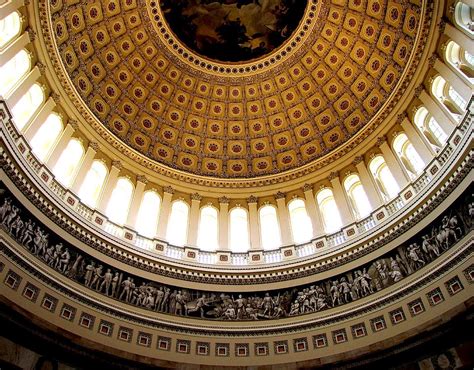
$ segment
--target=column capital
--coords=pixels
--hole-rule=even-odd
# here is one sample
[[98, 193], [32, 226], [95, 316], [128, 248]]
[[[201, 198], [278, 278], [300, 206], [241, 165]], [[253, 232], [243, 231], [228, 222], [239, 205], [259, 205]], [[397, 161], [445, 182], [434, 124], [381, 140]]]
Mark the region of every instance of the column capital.
[[141, 175], [137, 175], [136, 180], [137, 178], [137, 181], [142, 183], [146, 185], [147, 184], [149, 180], [145, 177], [147, 176]]
[[311, 184], [305, 183], [302, 188], [303, 192], [313, 191], [313, 185]]
[[67, 123], [75, 130], [77, 130], [79, 127], [79, 125], [77, 121], [73, 119], [69, 119]]
[[396, 123], [398, 124], [402, 124], [400, 123], [403, 122], [404, 119], [408, 117], [408, 115], [404, 110], [403, 112], [397, 115]]
[[44, 75], [46, 71], [46, 66], [41, 62], [36, 62], [36, 65], [40, 71], [42, 75]]
[[57, 93], [55, 92], [51, 92], [50, 96], [53, 100], [55, 103], [59, 104], [61, 99], [61, 96]]
[[285, 199], [286, 195], [286, 194], [280, 191], [278, 191], [275, 195], [275, 199]]
[[99, 144], [96, 142], [90, 142], [89, 145], [90, 148], [97, 152], [99, 149]]
[[224, 196], [219, 198], [218, 199], [219, 203], [222, 204], [228, 204], [230, 203], [230, 199], [228, 197]]
[[377, 138], [376, 145], [380, 147], [382, 145], [387, 141], [387, 138], [385, 136], [381, 136]]
[[419, 97], [421, 93], [422, 93], [425, 88], [423, 84], [421, 84], [417, 86], [414, 90], [415, 97]]
[[334, 171], [330, 173], [328, 177], [329, 180], [331, 181], [339, 177], [339, 173], [335, 171]]
[[355, 165], [359, 165], [358, 164], [363, 162], [364, 161], [364, 157], [362, 156], [356, 156], [353, 161], [352, 163]]
[[163, 188], [163, 191], [166, 193], [170, 194], [174, 194], [175, 192], [175, 191], [171, 186], [167, 186]]
[[199, 193], [195, 192], [196, 193], [191, 194], [191, 199], [194, 201], [199, 201], [199, 203], [202, 199], [203, 198]]
[[258, 202], [258, 198], [256, 196], [252, 195], [248, 198], [247, 199], [247, 203], [251, 204], [252, 203], [256, 203]]
[[434, 53], [428, 58], [428, 63], [429, 67], [433, 67], [436, 61], [439, 57], [437, 53], [436, 52], [432, 52]]
[[439, 23], [438, 24], [438, 29], [440, 34], [444, 34], [446, 26], [446, 21], [445, 19], [441, 19]]
[[26, 29], [26, 31], [28, 34], [28, 35], [30, 42], [34, 42], [36, 38], [36, 36], [37, 36], [35, 31], [34, 31], [32, 27], [28, 26]]
[[113, 167], [115, 167], [120, 170], [124, 167], [123, 166], [122, 162], [117, 160], [113, 160], [111, 164], [112, 164]]

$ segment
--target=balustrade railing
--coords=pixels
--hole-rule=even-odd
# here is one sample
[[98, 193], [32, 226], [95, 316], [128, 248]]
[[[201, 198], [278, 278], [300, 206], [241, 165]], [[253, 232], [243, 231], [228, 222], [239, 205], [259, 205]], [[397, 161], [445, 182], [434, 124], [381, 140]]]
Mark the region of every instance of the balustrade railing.
[[306, 244], [298, 246], [295, 248], [297, 256], [300, 258], [309, 256], [315, 253], [316, 251], [316, 247], [313, 245], [315, 244], [309, 243], [311, 244]]
[[280, 250], [273, 250], [269, 251], [265, 251], [263, 257], [264, 255], [264, 262], [267, 263], [277, 263], [282, 261], [282, 255]]
[[339, 231], [327, 237], [328, 246], [329, 245], [330, 247], [334, 247], [344, 243], [346, 240], [346, 236], [345, 236], [343, 231]]
[[[126, 232], [124, 228], [108, 220], [105, 216], [101, 215], [105, 220], [103, 227], [104, 231], [136, 247], [152, 252], [157, 242], [165, 246], [163, 254], [169, 258], [182, 260], [184, 255], [184, 248], [169, 245], [165, 242], [139, 235], [135, 236], [132, 241], [125, 239]], [[428, 169], [435, 160], [441, 168], [456, 150], [456, 145], [450, 143], [451, 139], [457, 135], [462, 137], [466, 135], [472, 136], [472, 113], [468, 110], [463, 120], [454, 131], [446, 144], [426, 167]], [[52, 173], [42, 165], [32, 152], [28, 151], [24, 156], [25, 162], [32, 173], [38, 175], [42, 172], [46, 171], [52, 180], [46, 182], [51, 192], [63, 201], [67, 201], [66, 196], [68, 192], [54, 177]], [[410, 183], [416, 194], [423, 192], [436, 178], [436, 174], [432, 176], [425, 171]], [[334, 248], [340, 246], [349, 240], [342, 230], [332, 234], [323, 236], [319, 239], [325, 239], [328, 248]], [[395, 217], [405, 206], [403, 199], [399, 195], [384, 205], [389, 219]], [[363, 235], [378, 226], [373, 213], [355, 224], [359, 235]], [[78, 201], [75, 207], [76, 214], [88, 222], [93, 222], [95, 210]], [[218, 264], [217, 252], [201, 251], [197, 250], [196, 262], [203, 264]], [[309, 256], [318, 252], [314, 242], [295, 246], [296, 257], [301, 258]], [[263, 256], [264, 262], [270, 264], [284, 261], [282, 249], [277, 249], [270, 251], [264, 251]], [[230, 264], [236, 266], [249, 265], [250, 261], [248, 253], [231, 253]], [[6, 125], [7, 131], [14, 142], [18, 143], [19, 136], [13, 124]], [[473, 106], [471, 101], [469, 109]]]
[[369, 215], [369, 216], [362, 220], [356, 223], [357, 228], [359, 233], [363, 233], [371, 229], [376, 226], [376, 223], [373, 218], [372, 215]]

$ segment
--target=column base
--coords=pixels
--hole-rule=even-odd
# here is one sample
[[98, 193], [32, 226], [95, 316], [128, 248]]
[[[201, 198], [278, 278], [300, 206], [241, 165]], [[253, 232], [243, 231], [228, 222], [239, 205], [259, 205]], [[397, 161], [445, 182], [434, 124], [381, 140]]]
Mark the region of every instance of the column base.
[[217, 252], [217, 264], [220, 265], [229, 265], [232, 263], [231, 256], [231, 252], [229, 251], [219, 251], [221, 252]]
[[263, 255], [263, 251], [250, 251], [249, 254], [249, 264], [255, 265], [260, 264], [262, 264], [264, 261]]
[[64, 200], [67, 205], [68, 206], [73, 209], [77, 209], [76, 208], [79, 203], [79, 199], [76, 195], [69, 191], [67, 191], [64, 197]]
[[416, 193], [412, 185], [409, 185], [405, 187], [400, 194], [400, 195], [402, 199], [405, 204], [411, 201], [412, 198]]
[[105, 226], [107, 218], [100, 213], [98, 212], [94, 212], [92, 216], [92, 220], [95, 225], [100, 228], [103, 229]]
[[123, 238], [124, 239], [128, 242], [132, 242], [133, 243], [135, 241], [137, 234], [133, 229], [127, 226], [124, 226], [123, 229], [124, 229]]
[[358, 235], [358, 230], [355, 224], [355, 223], [352, 224], [342, 229], [343, 232], [347, 240], [351, 239]]
[[373, 218], [376, 224], [382, 223], [388, 216], [388, 212], [384, 205], [373, 212]]
[[42, 166], [39, 171], [39, 176], [45, 184], [50, 185], [53, 179], [53, 176], [45, 166]]
[[184, 248], [183, 260], [197, 262], [198, 260], [199, 249], [187, 246]]
[[293, 244], [292, 246], [288, 246], [281, 249], [282, 257], [282, 258], [284, 261], [296, 258], [297, 256], [296, 252], [295, 247]]
[[325, 236], [322, 237], [316, 236], [315, 240], [313, 240], [313, 244], [316, 249], [320, 249], [326, 247], [327, 247], [327, 240]]
[[28, 142], [27, 144], [26, 140], [21, 136], [17, 139], [16, 144], [20, 153], [26, 158], [27, 158], [27, 156], [30, 152], [30, 148]]

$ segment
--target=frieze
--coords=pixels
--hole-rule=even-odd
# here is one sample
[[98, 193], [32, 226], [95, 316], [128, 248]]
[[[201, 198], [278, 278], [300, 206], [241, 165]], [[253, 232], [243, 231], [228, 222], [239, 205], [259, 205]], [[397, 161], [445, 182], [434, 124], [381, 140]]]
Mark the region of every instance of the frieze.
[[[119, 251], [114, 247], [92, 236], [88, 235], [70, 220], [66, 221], [59, 211], [54, 209], [35, 191], [31, 187], [20, 174], [16, 168], [12, 167], [13, 163], [7, 156], [8, 152], [3, 152], [2, 165], [9, 176], [25, 194], [27, 194], [32, 202], [60, 226], [98, 251], [147, 271], [157, 274], [185, 280], [198, 281], [209, 283], [238, 285], [247, 283], [262, 284], [269, 282], [285, 281], [289, 279], [308, 276], [314, 273], [327, 270], [344, 264], [356, 258], [361, 257], [384, 245], [391, 240], [400, 235], [418, 222], [440, 203], [448, 194], [469, 172], [472, 166], [472, 160], [468, 159], [449, 181], [448, 186], [442, 189], [443, 191], [427, 201], [428, 206], [417, 213], [416, 217], [410, 218], [409, 221], [391, 228], [389, 237], [382, 239], [378, 238], [355, 251], [351, 251], [344, 257], [337, 260], [315, 264], [296, 270], [289, 268], [286, 274], [269, 274], [264, 278], [258, 277], [255, 273], [248, 277], [237, 276], [234, 280], [227, 277], [210, 278], [207, 273], [201, 272], [197, 274], [184, 270], [179, 271], [178, 275], [164, 264], [144, 263], [143, 259], [139, 258], [130, 253]], [[181, 264], [185, 267], [189, 266], [185, 263]]]
[[35, 217], [2, 185], [0, 189], [0, 224], [2, 229], [39, 260], [66, 277], [109, 298], [152, 311], [173, 315], [194, 317], [199, 319], [233, 321], [272, 320], [318, 312], [351, 303], [380, 291], [402, 280], [413, 273], [425, 267], [447, 251], [474, 228], [474, 210], [473, 185], [466, 189], [462, 196], [428, 226], [403, 244], [372, 261], [345, 273], [323, 280], [316, 280], [306, 285], [281, 290], [227, 293], [195, 290], [162, 284], [155, 281], [151, 281], [118, 269], [88, 255], [73, 245], [68, 243], [46, 227]]
[[[423, 274], [423, 278], [394, 294], [387, 296], [361, 308], [346, 311], [334, 316], [332, 315], [316, 321], [311, 320], [295, 325], [290, 328], [284, 327], [280, 328], [274, 325], [263, 328], [252, 327], [252, 332], [226, 331], [226, 336], [233, 337], [249, 336], [290, 334], [302, 331], [318, 329], [325, 326], [349, 320], [373, 313], [386, 306], [412, 295], [424, 286], [434, 281], [438, 281], [448, 272], [473, 255], [472, 240], [468, 240], [463, 245], [460, 253], [446, 263], [433, 269], [429, 269]], [[23, 271], [36, 277], [55, 290], [87, 306], [94, 311], [98, 311], [119, 319], [160, 330], [172, 330], [178, 333], [204, 335], [221, 335], [221, 327], [217, 327], [216, 332], [208, 329], [175, 327], [174, 325], [164, 322], [157, 322], [149, 318], [139, 317], [112, 309], [110, 305], [106, 305], [77, 294], [76, 292], [63, 286], [48, 276], [40, 272], [20, 258], [2, 242], [0, 242], [0, 251]]]

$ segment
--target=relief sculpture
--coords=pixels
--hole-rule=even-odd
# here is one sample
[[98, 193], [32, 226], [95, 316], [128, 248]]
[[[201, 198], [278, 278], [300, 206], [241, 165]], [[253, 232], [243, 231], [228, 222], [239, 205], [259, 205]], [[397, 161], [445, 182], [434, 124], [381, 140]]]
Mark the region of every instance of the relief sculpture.
[[153, 281], [149, 281], [113, 268], [87, 255], [75, 247], [62, 240], [38, 221], [34, 216], [17, 201], [7, 189], [0, 188], [0, 222], [1, 228], [43, 262], [60, 273], [108, 297], [142, 308], [162, 313], [207, 319], [224, 320], [269, 320], [321, 311], [349, 303], [370, 295], [398, 282], [407, 276], [424, 267], [452, 246], [473, 228], [474, 212], [474, 200], [470, 189], [466, 190], [465, 194], [431, 224], [407, 242], [373, 261], [341, 275], [304, 286], [269, 292], [233, 293], [206, 292], [170, 286]]

